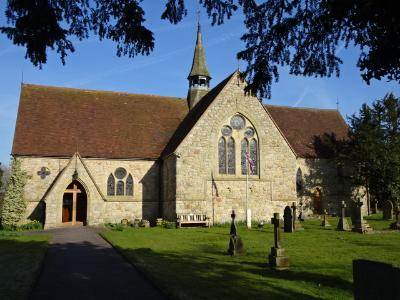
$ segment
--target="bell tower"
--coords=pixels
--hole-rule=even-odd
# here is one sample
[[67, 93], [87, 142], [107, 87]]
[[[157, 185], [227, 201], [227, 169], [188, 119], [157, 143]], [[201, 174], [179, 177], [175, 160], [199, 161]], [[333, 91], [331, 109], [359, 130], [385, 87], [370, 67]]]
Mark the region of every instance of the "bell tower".
[[203, 97], [208, 93], [209, 89], [209, 85], [211, 78], [207, 67], [202, 39], [202, 36], [200, 24], [198, 21], [197, 37], [193, 60], [191, 70], [189, 76], [188, 74], [189, 88], [187, 98], [189, 109], [192, 109], [199, 101]]

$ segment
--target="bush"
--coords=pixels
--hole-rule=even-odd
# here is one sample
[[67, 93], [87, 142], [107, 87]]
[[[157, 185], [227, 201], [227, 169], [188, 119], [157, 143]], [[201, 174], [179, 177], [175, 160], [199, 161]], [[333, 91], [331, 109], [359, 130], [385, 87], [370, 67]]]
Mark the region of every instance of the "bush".
[[25, 224], [21, 225], [17, 227], [17, 230], [42, 230], [43, 228], [43, 226], [40, 221], [34, 220], [31, 221]]
[[162, 227], [168, 229], [176, 229], [176, 222], [170, 222], [166, 220], [163, 220], [161, 224]]
[[1, 213], [0, 219], [4, 228], [8, 228], [17, 227], [25, 212], [26, 208], [26, 202], [23, 196], [24, 187], [28, 178], [27, 173], [22, 170], [20, 160], [14, 159], [12, 163], [11, 170], [11, 174], [9, 178], [7, 191], [2, 202]]
[[105, 223], [104, 226], [114, 231], [123, 231], [126, 226], [122, 225], [124, 224], [118, 223]]

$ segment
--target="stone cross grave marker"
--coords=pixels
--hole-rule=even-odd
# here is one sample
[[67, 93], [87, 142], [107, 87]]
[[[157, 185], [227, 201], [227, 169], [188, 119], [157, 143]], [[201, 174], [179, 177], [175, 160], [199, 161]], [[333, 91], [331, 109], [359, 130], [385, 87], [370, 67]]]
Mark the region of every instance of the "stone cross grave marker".
[[363, 202], [362, 203], [359, 199], [355, 204], [354, 218], [354, 222], [352, 231], [355, 232], [364, 233], [372, 231], [372, 229], [368, 224], [363, 218], [363, 214], [362, 210]]
[[293, 214], [292, 209], [288, 206], [286, 206], [284, 210], [284, 232], [292, 232], [294, 231], [293, 224]]
[[350, 228], [347, 221], [345, 217], [345, 210], [346, 206], [345, 201], [342, 201], [341, 204], [341, 214], [339, 218], [339, 221], [337, 226], [337, 230], [342, 231], [346, 231], [350, 230]]
[[328, 213], [326, 209], [324, 209], [323, 214], [324, 212], [323, 216], [323, 220], [321, 226], [324, 227], [329, 227], [331, 226], [328, 221], [327, 218]]
[[245, 253], [244, 248], [243, 242], [239, 236], [237, 236], [237, 227], [235, 221], [235, 219], [236, 215], [234, 210], [232, 210], [231, 218], [232, 218], [230, 230], [230, 238], [228, 252], [231, 256], [233, 256], [237, 254], [243, 255]]
[[389, 200], [385, 200], [382, 206], [383, 218], [383, 220], [392, 220], [393, 218], [393, 203]]
[[280, 224], [279, 213], [274, 213], [274, 217], [271, 220], [271, 222], [274, 226], [274, 245], [275, 246], [271, 247], [271, 252], [269, 256], [269, 266], [274, 269], [277, 270], [281, 270], [288, 269], [289, 267], [289, 260], [287, 256], [285, 254], [285, 250], [281, 247], [280, 238]]

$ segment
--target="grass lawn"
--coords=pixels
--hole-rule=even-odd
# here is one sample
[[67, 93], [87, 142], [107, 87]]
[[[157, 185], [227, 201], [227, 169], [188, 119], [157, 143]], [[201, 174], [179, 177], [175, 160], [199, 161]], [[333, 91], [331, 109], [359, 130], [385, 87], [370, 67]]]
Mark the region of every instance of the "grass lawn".
[[41, 263], [46, 251], [48, 238], [44, 236], [23, 236], [0, 231], [0, 299], [27, 299], [27, 298], [36, 278]]
[[[266, 225], [263, 230], [248, 230], [240, 225], [238, 232], [243, 239], [247, 255], [231, 257], [226, 254], [229, 238], [229, 227], [174, 229], [151, 228], [147, 229], [127, 229], [122, 232], [115, 231], [105, 232], [102, 235], [124, 254], [127, 258], [151, 278], [166, 293], [176, 299], [352, 299], [352, 259], [361, 258], [392, 263], [400, 267], [400, 233], [389, 231], [365, 235], [349, 232], [336, 232], [337, 218], [329, 218], [333, 228], [325, 229], [320, 227], [321, 220], [310, 220], [302, 224], [305, 230], [292, 233], [281, 233], [282, 243], [290, 259], [291, 269], [286, 271], [273, 271], [267, 265], [267, 257], [273, 244], [273, 231], [271, 225]], [[373, 226], [377, 223], [379, 228], [388, 227], [390, 222], [375, 220]]]

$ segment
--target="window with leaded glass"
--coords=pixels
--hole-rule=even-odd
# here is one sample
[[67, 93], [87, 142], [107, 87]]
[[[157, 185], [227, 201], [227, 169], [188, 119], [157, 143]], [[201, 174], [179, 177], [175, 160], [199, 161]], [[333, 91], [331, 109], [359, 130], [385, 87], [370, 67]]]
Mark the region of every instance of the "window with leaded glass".
[[119, 196], [123, 196], [124, 194], [124, 182], [121, 180], [120, 179], [117, 183], [116, 190], [116, 195]]
[[107, 195], [110, 196], [114, 196], [115, 194], [115, 179], [113, 175], [111, 174], [110, 174], [107, 181]]
[[298, 196], [300, 196], [303, 190], [303, 177], [302, 172], [300, 168], [298, 168], [296, 175], [296, 191]]
[[227, 158], [228, 174], [235, 174], [235, 142], [233, 138], [231, 137], [230, 137], [227, 144]]
[[248, 143], [247, 139], [242, 139], [241, 144], [241, 173], [242, 175], [246, 175], [247, 173], [247, 166], [246, 153], [248, 149]]
[[126, 181], [126, 196], [133, 196], [133, 179], [131, 174], [129, 174]]
[[219, 169], [219, 173], [222, 174], [226, 174], [226, 144], [224, 136], [219, 139], [218, 146], [218, 151]]
[[258, 174], [257, 169], [257, 142], [254, 138], [250, 141], [249, 148], [249, 154], [251, 162], [250, 161], [251, 165], [249, 172], [251, 175], [255, 175]]

